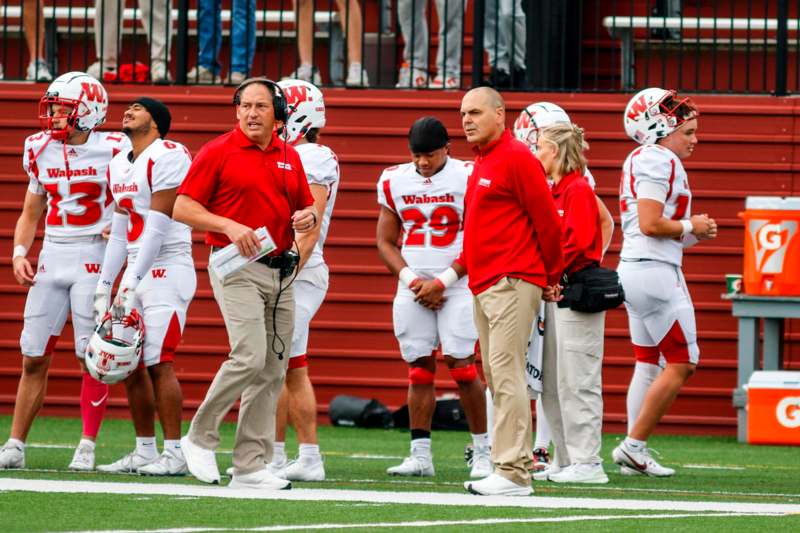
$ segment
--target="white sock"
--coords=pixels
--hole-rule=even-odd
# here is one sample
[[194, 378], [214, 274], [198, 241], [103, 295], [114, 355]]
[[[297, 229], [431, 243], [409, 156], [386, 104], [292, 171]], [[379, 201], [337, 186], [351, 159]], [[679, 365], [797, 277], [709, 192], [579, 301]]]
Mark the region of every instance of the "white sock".
[[657, 365], [636, 361], [634, 371], [629, 387], [626, 400], [627, 412], [627, 431], [631, 432], [634, 425], [638, 417], [646, 394], [650, 386], [663, 370]]
[[82, 438], [79, 443], [77, 447], [87, 447], [94, 451], [97, 444], [93, 441], [88, 439]]
[[625, 445], [632, 451], [637, 452], [643, 451], [646, 446], [646, 441], [637, 440], [627, 436], [624, 441]]
[[156, 439], [153, 435], [153, 437], [136, 437], [136, 450], [137, 454], [143, 457], [148, 458], [156, 458], [158, 455], [158, 450], [156, 444]]
[[431, 457], [431, 438], [422, 438], [420, 439], [415, 439], [411, 441], [411, 456], [420, 456]]
[[493, 438], [493, 434], [494, 412], [493, 400], [491, 392], [487, 386], [485, 390], [486, 402], [486, 412], [487, 428], [489, 436], [489, 441], [491, 446]]
[[170, 440], [164, 439], [164, 451], [170, 451], [175, 455], [179, 457], [183, 456], [180, 444], [180, 440]]
[[18, 439], [13, 438], [9, 438], [7, 442], [8, 445], [15, 446], [20, 448], [24, 451], [25, 447], [25, 443], [22, 441]]
[[272, 463], [276, 463], [278, 464], [286, 462], [287, 458], [285, 452], [285, 442], [277, 442], [277, 441], [273, 443], [273, 450]]
[[298, 454], [300, 458], [316, 459], [320, 459], [320, 450], [318, 444], [308, 444], [300, 443], [299, 446]]
[[489, 437], [489, 433], [475, 434], [471, 434], [474, 448], [487, 448], [492, 444]]
[[542, 448], [547, 450], [552, 439], [552, 431], [543, 409], [541, 398], [540, 394], [536, 401], [536, 407], [535, 405], [536, 415], [535, 440], [534, 449]]

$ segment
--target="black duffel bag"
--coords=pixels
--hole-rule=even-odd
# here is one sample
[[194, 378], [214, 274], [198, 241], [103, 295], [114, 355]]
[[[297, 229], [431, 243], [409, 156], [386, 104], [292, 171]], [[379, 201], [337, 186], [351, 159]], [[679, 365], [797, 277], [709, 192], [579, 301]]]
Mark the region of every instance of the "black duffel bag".
[[624, 291], [616, 271], [594, 265], [583, 269], [568, 276], [564, 275], [565, 282], [562, 293], [563, 299], [557, 303], [559, 308], [569, 308], [574, 311], [589, 313], [599, 312], [615, 308], [624, 302], [625, 298]]
[[347, 395], [336, 395], [329, 404], [329, 414], [332, 424], [336, 426], [344, 426], [368, 428], [388, 428], [392, 426], [392, 414], [386, 406], [377, 400], [361, 398]]

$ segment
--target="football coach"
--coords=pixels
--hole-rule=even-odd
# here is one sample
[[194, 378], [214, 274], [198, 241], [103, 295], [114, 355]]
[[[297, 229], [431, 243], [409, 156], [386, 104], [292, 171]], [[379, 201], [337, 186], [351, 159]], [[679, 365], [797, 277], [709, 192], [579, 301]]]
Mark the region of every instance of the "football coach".
[[494, 401], [495, 414], [492, 455], [495, 472], [481, 480], [464, 482], [468, 492], [484, 495], [526, 496], [532, 492], [529, 469], [532, 465], [532, 417], [525, 376], [526, 350], [532, 327], [542, 296], [552, 298], [563, 268], [559, 216], [548, 187], [542, 166], [526, 145], [515, 139], [505, 127], [505, 105], [500, 93], [488, 87], [479, 87], [466, 93], [461, 104], [462, 127], [476, 155], [474, 169], [468, 181], [465, 200], [463, 260], [469, 277], [469, 286], [474, 296], [474, 314], [479, 336], [483, 370]]
[[265, 225], [277, 246], [274, 252], [221, 279], [209, 270], [212, 288], [226, 325], [231, 350], [228, 358], [219, 369], [181, 444], [190, 472], [201, 481], [219, 484], [220, 476], [214, 452], [219, 443], [219, 425], [237, 399], [241, 399], [233, 457], [234, 472], [230, 488], [282, 489], [291, 488], [290, 482], [276, 477], [267, 471], [264, 464], [271, 458], [277, 402], [285, 376], [294, 324], [294, 299], [289, 277], [294, 269], [296, 256], [291, 253], [294, 232], [310, 232], [318, 222], [304, 170], [297, 152], [278, 138], [275, 124], [286, 121], [288, 112], [284, 96], [277, 84], [265, 78], [250, 78], [236, 89], [233, 97], [238, 123], [233, 130], [207, 143], [196, 157], [178, 193], [173, 215], [175, 219], [207, 234], [204, 240], [215, 250], [234, 242], [242, 256], [254, 256], [261, 246], [254, 230]]

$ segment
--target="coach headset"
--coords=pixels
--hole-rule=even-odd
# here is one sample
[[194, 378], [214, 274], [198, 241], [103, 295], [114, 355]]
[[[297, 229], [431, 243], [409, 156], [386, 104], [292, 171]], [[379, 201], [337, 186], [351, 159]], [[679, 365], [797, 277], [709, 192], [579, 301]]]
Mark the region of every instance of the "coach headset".
[[[275, 82], [265, 77], [255, 77], [244, 81], [238, 86], [234, 93], [232, 101], [234, 105], [238, 106], [241, 102], [240, 97], [241, 92], [247, 87], [257, 83], [266, 86], [272, 95], [272, 101], [275, 120], [285, 124], [288, 119], [289, 113], [289, 107], [282, 88]], [[272, 310], [273, 318], [272, 322], [273, 328], [272, 349], [277, 355], [279, 360], [283, 359], [285, 350], [287, 346], [278, 334], [276, 320], [277, 307], [282, 292], [293, 282], [297, 275], [297, 271], [292, 268], [294, 275], [286, 287], [283, 286], [282, 281], [279, 287], [279, 293]], [[286, 164], [286, 144], [284, 144], [284, 164], [282, 168], [285, 174]], [[276, 340], [280, 343], [281, 349], [276, 349], [275, 344]], [[299, 261], [298, 255], [293, 265], [296, 266]], [[281, 280], [285, 277], [282, 272]]]
[[286, 98], [280, 86], [273, 81], [265, 77], [255, 77], [243, 81], [237, 88], [233, 96], [233, 104], [237, 106], [241, 104], [240, 97], [241, 92], [247, 87], [257, 83], [266, 86], [272, 95], [272, 101], [274, 112], [274, 116], [275, 120], [285, 123], [288, 119], [289, 110]]

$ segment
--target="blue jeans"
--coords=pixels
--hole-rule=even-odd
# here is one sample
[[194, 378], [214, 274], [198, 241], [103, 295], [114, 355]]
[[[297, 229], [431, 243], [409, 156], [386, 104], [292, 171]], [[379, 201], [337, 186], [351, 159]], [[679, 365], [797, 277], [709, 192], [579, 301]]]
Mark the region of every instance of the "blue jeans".
[[[230, 71], [248, 74], [253, 60], [256, 42], [256, 0], [233, 0], [231, 31], [231, 60]], [[222, 40], [222, 23], [220, 15], [221, 0], [199, 0], [198, 5], [199, 65], [210, 70], [215, 74], [219, 74], [220, 66], [218, 58]]]

